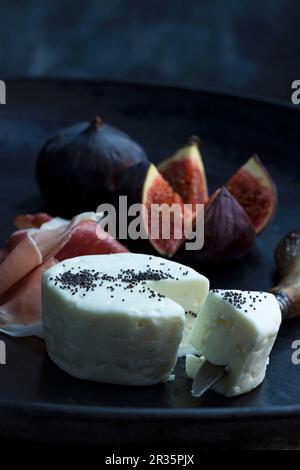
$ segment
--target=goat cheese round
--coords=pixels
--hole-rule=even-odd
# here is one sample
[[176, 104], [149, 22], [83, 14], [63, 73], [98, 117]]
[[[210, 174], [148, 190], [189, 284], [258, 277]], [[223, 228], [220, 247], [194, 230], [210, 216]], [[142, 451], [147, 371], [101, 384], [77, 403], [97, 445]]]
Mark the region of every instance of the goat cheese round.
[[178, 349], [183, 337], [189, 336], [190, 323], [185, 333], [186, 314], [195, 318], [208, 292], [208, 280], [190, 268], [162, 258], [139, 254], [124, 253], [118, 254], [85, 256], [69, 259], [57, 264], [44, 273], [42, 284], [42, 315], [45, 341], [49, 356], [58, 366], [70, 374], [79, 378], [126, 385], [148, 385], [168, 380], [176, 362]]
[[[277, 300], [273, 294], [263, 292], [232, 290], [216, 290], [210, 291], [193, 327], [190, 339], [191, 344], [208, 360], [213, 364], [227, 366], [229, 372], [212, 387], [215, 391], [226, 396], [234, 396], [248, 392], [259, 385], [264, 379], [269, 356], [278, 332], [281, 321], [281, 313]], [[187, 357], [186, 369], [189, 376], [193, 379], [202, 363], [202, 358]]]

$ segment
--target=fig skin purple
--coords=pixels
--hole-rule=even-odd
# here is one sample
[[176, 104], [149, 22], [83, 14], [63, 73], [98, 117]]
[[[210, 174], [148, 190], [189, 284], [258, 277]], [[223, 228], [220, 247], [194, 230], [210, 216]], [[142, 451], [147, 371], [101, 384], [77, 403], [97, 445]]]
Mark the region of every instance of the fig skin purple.
[[39, 153], [36, 165], [36, 179], [43, 195], [48, 203], [55, 208], [60, 209], [63, 205], [75, 214], [81, 211], [96, 210], [99, 204], [112, 202], [118, 191], [118, 184], [123, 174], [140, 164], [148, 162], [148, 157], [141, 146], [122, 131], [102, 122], [100, 117], [96, 116], [89, 122], [81, 122], [59, 131], [56, 135], [46, 142]]
[[250, 249], [254, 243], [256, 237], [255, 230], [247, 214], [234, 197], [229, 192], [224, 186], [214, 193], [205, 209], [204, 241], [204, 245], [202, 249], [195, 251], [186, 251], [180, 250], [178, 258], [183, 262], [192, 262], [193, 265], [198, 264], [215, 264], [228, 262], [243, 257]]

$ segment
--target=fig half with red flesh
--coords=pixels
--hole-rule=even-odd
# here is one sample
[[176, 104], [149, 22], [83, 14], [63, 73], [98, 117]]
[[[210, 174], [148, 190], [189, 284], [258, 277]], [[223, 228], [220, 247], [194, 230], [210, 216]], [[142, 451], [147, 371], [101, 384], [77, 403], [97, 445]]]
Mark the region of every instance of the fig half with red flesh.
[[[168, 182], [164, 179], [155, 166], [150, 164], [144, 183], [142, 197], [142, 202], [145, 208], [144, 217], [145, 226], [150, 242], [158, 253], [165, 256], [172, 257], [177, 251], [184, 241], [184, 224], [191, 223], [192, 215], [191, 211], [184, 208], [184, 204], [180, 196], [176, 193]], [[170, 215], [168, 227], [163, 219], [162, 213], [163, 205], [166, 211]], [[167, 210], [172, 206], [175, 210]], [[167, 234], [165, 231], [167, 228]]]
[[257, 155], [253, 155], [230, 179], [225, 186], [240, 204], [248, 215], [254, 227], [257, 234], [261, 232], [265, 228], [272, 218], [275, 212], [277, 203], [277, 193], [275, 185], [269, 173], [266, 169]]
[[199, 148], [200, 139], [196, 136], [192, 136], [187, 140], [187, 145], [180, 149], [172, 156], [158, 165], [159, 171], [165, 179], [180, 196], [183, 202], [191, 204], [193, 213], [196, 211], [196, 204], [206, 203], [208, 199], [208, 192], [205, 171]]
[[229, 192], [224, 186], [215, 192], [209, 200], [205, 208], [204, 243], [203, 248], [194, 255], [199, 262], [212, 263], [223, 262], [228, 261], [242, 257], [250, 248], [254, 242], [255, 238], [255, 231], [251, 222], [247, 214], [234, 197]]

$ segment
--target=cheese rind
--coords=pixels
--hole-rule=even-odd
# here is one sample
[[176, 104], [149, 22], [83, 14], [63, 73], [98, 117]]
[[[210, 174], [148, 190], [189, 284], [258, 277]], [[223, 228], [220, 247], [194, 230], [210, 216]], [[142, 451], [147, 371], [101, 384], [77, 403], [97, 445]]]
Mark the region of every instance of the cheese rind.
[[[229, 370], [228, 374], [214, 385], [213, 389], [219, 393], [229, 397], [245, 393], [258, 386], [264, 379], [269, 355], [275, 341], [281, 321], [281, 313], [277, 300], [271, 293], [216, 290], [209, 293], [193, 327], [190, 339], [191, 344], [202, 353], [204, 357], [214, 364], [227, 366]], [[190, 375], [193, 379], [194, 372], [198, 370], [201, 365], [199, 362], [199, 368], [194, 367], [193, 371]]]
[[[148, 385], [168, 380], [176, 362], [178, 349], [181, 342], [185, 325], [185, 306], [194, 306], [198, 310], [208, 290], [208, 280], [191, 269], [176, 263], [152, 256], [125, 253], [119, 254], [78, 257], [59, 263], [44, 274], [42, 285], [42, 307], [45, 342], [50, 357], [58, 366], [75, 377], [118, 384], [135, 385]], [[58, 280], [65, 272], [79, 273], [85, 270], [99, 274], [99, 280], [95, 282], [96, 288], [87, 290], [80, 288], [74, 293]], [[124, 280], [124, 273], [132, 273], [143, 279], [143, 274], [150, 271], [158, 273], [158, 279], [151, 278], [131, 283]], [[198, 288], [190, 299], [191, 287]], [[164, 279], [159, 279], [160, 272], [166, 275]]]

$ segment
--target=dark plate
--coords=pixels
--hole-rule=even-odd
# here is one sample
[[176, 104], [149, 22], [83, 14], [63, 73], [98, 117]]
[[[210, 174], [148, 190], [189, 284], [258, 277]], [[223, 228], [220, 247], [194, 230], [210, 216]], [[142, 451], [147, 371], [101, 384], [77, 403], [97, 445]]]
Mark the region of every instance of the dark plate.
[[[229, 265], [204, 271], [209, 275], [213, 287], [252, 289], [269, 289], [273, 283], [273, 251], [278, 239], [288, 231], [300, 225], [300, 176], [299, 151], [300, 113], [294, 108], [237, 97], [195, 91], [131, 84], [55, 81], [7, 81], [7, 105], [0, 107], [0, 159], [1, 214], [0, 235], [2, 243], [13, 229], [12, 220], [16, 213], [39, 209], [42, 205], [34, 179], [34, 165], [37, 152], [45, 139], [62, 126], [80, 120], [87, 120], [97, 112], [107, 121], [128, 132], [142, 143], [154, 162], [166, 157], [181, 145], [187, 135], [197, 133], [204, 139], [203, 152], [210, 189], [217, 188], [255, 151], [260, 155], [276, 181], [279, 194], [279, 208], [273, 223], [258, 239], [255, 248], [243, 259]], [[282, 326], [272, 357], [265, 382], [253, 392], [233, 399], [225, 399], [210, 391], [201, 401], [190, 396], [191, 383], [185, 378], [183, 360], [178, 363], [175, 382], [145, 388], [112, 386], [76, 380], [58, 369], [47, 357], [42, 342], [34, 338], [14, 339], [2, 336], [7, 345], [7, 365], [0, 366], [0, 435], [9, 438], [30, 439], [43, 442], [75, 442], [116, 444], [153, 442], [178, 444], [193, 443], [263, 442], [277, 438], [300, 437], [300, 367], [292, 364], [292, 342], [300, 337], [300, 320], [295, 319]]]

